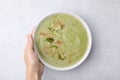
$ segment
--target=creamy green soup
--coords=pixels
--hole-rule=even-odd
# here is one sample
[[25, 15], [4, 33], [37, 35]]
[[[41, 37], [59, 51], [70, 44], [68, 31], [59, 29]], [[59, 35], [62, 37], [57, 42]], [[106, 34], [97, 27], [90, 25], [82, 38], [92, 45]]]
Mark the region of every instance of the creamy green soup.
[[81, 21], [74, 17], [70, 15], [61, 13], [56, 13], [56, 14], [49, 16], [42, 21], [38, 26], [37, 31], [35, 35], [36, 35], [36, 42], [35, 40], [37, 50], [39, 53], [39, 54], [43, 59], [45, 61], [49, 64], [56, 67], [67, 67], [72, 65], [78, 62], [84, 55], [87, 49], [88, 43], [88, 37], [87, 32], [84, 26], [81, 22]]

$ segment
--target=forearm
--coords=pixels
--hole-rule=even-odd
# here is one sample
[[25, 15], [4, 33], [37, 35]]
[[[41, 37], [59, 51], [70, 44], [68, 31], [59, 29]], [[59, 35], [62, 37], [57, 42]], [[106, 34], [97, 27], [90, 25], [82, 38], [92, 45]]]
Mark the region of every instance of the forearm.
[[26, 74], [26, 80], [41, 80], [41, 75], [40, 77], [39, 71], [35, 71], [30, 69], [27, 69]]

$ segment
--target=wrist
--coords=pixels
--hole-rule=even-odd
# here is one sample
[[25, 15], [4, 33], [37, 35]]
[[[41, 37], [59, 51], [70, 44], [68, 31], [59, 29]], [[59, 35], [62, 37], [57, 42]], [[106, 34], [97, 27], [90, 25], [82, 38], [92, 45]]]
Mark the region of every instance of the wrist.
[[36, 65], [30, 65], [26, 66], [26, 69], [29, 71], [35, 72], [39, 72], [40, 66]]
[[28, 69], [27, 67], [26, 76], [27, 80], [41, 80], [41, 76], [39, 72], [40, 71], [38, 71], [34, 69], [29, 67]]

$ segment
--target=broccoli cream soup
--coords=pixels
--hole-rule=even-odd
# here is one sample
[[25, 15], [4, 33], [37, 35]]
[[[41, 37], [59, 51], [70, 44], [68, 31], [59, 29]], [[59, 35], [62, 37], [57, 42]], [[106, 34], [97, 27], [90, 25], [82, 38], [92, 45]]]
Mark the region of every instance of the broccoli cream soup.
[[84, 55], [87, 49], [88, 45], [88, 35], [86, 30], [84, 26], [80, 20], [73, 16], [68, 14], [61, 13], [57, 13], [52, 15], [51, 15], [47, 17], [39, 24], [37, 28], [37, 32], [35, 33], [36, 37], [35, 42], [37, 50], [40, 56], [44, 61], [53, 66], [58, 67], [67, 67], [73, 65], [79, 61]]

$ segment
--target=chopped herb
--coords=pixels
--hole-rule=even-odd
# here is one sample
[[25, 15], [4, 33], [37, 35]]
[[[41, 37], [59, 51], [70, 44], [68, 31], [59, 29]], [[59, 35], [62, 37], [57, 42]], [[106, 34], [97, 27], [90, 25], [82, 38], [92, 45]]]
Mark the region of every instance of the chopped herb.
[[52, 53], [52, 57], [56, 56], [55, 55], [55, 51], [56, 52], [58, 47], [55, 45], [51, 45], [50, 48], [52, 52], [50, 53]]
[[52, 29], [51, 32], [54, 33], [55, 29]]
[[51, 45], [50, 48], [54, 48], [56, 49], [59, 48], [55, 45]]
[[55, 28], [56, 31], [61, 29], [61, 26], [57, 26], [56, 30]]
[[45, 39], [47, 40], [46, 41], [50, 43], [50, 44], [53, 43], [54, 39], [50, 37]]
[[58, 57], [60, 60], [64, 60], [65, 58], [64, 54], [63, 53], [59, 53], [58, 56]]
[[47, 28], [50, 30], [53, 28], [49, 27]]

